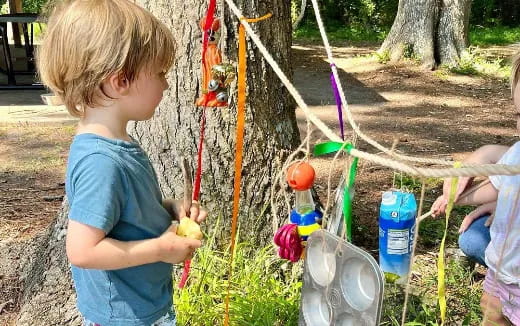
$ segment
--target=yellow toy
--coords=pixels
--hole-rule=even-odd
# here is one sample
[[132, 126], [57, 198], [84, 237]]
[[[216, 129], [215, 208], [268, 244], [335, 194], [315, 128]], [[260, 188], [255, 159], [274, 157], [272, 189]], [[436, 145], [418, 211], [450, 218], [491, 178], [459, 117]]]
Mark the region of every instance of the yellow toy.
[[200, 240], [203, 238], [203, 234], [201, 231], [199, 224], [187, 217], [184, 217], [180, 219], [180, 223], [177, 229], [177, 235], [186, 237], [194, 239]]

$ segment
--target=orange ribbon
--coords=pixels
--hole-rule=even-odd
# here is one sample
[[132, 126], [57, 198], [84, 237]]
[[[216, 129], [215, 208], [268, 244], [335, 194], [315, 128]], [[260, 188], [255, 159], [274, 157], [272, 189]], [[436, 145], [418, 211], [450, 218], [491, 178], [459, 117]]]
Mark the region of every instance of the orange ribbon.
[[[231, 236], [229, 271], [227, 294], [225, 301], [225, 308], [224, 325], [229, 326], [229, 310], [230, 292], [234, 254], [236, 233], [238, 221], [240, 190], [242, 172], [243, 150], [245, 123], [246, 84], [246, 34], [244, 25], [240, 23], [239, 28], [238, 68], [237, 85], [238, 96], [237, 94], [237, 117], [236, 140], [236, 153], [235, 168], [234, 185]], [[250, 19], [240, 18], [249, 23], [253, 23], [272, 17], [271, 13], [258, 18]]]

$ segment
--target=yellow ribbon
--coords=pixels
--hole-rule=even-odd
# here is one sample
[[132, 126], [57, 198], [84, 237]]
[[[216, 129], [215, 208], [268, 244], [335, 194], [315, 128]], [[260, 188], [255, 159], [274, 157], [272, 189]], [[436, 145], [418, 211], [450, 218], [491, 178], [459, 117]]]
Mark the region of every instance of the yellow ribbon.
[[[239, 30], [238, 67], [237, 86], [237, 117], [236, 140], [236, 151], [235, 170], [234, 187], [233, 202], [230, 251], [229, 272], [227, 294], [225, 300], [225, 306], [224, 325], [229, 326], [229, 310], [230, 292], [233, 264], [236, 233], [238, 221], [240, 190], [241, 179], [242, 173], [241, 169], [243, 157], [243, 149], [245, 126], [246, 81], [246, 34], [244, 26], [240, 23]], [[272, 16], [270, 13], [259, 18], [251, 19], [240, 18], [243, 20], [252, 23], [266, 19]]]
[[[440, 309], [441, 317], [441, 326], [443, 326], [445, 322], [446, 314], [446, 307], [447, 305], [445, 291], [445, 264], [444, 260], [445, 242], [447, 236], [448, 226], [449, 219], [453, 208], [458, 182], [458, 177], [452, 179], [451, 184], [448, 202], [446, 209], [445, 228], [439, 252], [438, 261], [438, 300]], [[455, 162], [453, 166], [456, 168], [460, 168], [463, 164], [460, 162]]]

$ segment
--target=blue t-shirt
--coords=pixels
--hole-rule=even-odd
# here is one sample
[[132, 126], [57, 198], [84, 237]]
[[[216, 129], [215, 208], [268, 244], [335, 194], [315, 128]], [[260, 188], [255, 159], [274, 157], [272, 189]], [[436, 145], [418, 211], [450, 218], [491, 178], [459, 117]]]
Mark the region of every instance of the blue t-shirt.
[[[103, 230], [108, 237], [123, 241], [150, 239], [160, 236], [171, 224], [171, 216], [162, 206], [162, 197], [155, 173], [146, 154], [137, 143], [110, 139], [93, 134], [80, 134], [75, 137], [71, 145], [67, 167], [66, 190], [70, 206], [69, 219]], [[172, 264], [159, 262], [128, 268], [108, 271], [71, 267], [77, 298], [78, 309], [85, 318], [103, 326], [136, 325], [149, 325], [167, 313], [172, 311]]]

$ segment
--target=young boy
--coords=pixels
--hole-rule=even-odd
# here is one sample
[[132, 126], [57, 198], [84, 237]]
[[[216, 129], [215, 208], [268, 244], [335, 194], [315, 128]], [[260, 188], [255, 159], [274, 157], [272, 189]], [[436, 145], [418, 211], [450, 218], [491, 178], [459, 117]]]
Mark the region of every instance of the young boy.
[[[176, 235], [176, 225], [162, 203], [161, 192], [152, 166], [143, 150], [126, 132], [127, 121], [150, 119], [168, 86], [165, 76], [174, 61], [174, 39], [168, 28], [149, 13], [128, 0], [76, 0], [62, 2], [53, 10], [48, 23], [48, 28], [38, 52], [38, 65], [42, 81], [61, 97], [72, 115], [79, 117], [77, 132], [70, 149], [66, 180], [66, 191], [70, 206], [66, 247], [77, 296], [77, 306], [84, 319], [84, 325], [116, 326], [123, 325], [176, 325], [172, 304], [172, 265], [190, 258], [202, 242]], [[199, 223], [205, 218], [206, 213], [193, 204], [189, 216]], [[177, 203], [173, 208], [177, 219], [185, 209]]]
[[[490, 228], [490, 241], [485, 252], [486, 263], [489, 268], [483, 285], [484, 291], [481, 300], [481, 305], [484, 314], [483, 325], [520, 325], [520, 175], [513, 176], [489, 176], [491, 182], [465, 197], [459, 199], [456, 203], [462, 205], [469, 205], [491, 203], [496, 202], [495, 216]], [[482, 161], [492, 161], [499, 157], [498, 164], [520, 165], [520, 142], [517, 142], [506, 151], [498, 147], [488, 147], [488, 151], [480, 149], [483, 154]], [[512, 96], [517, 113], [517, 129], [520, 130], [520, 52], [513, 58], [513, 67], [511, 79]], [[444, 211], [447, 195], [445, 190], [444, 199], [439, 198], [434, 204], [433, 211], [438, 214]], [[468, 181], [464, 181], [460, 190], [464, 190]]]

